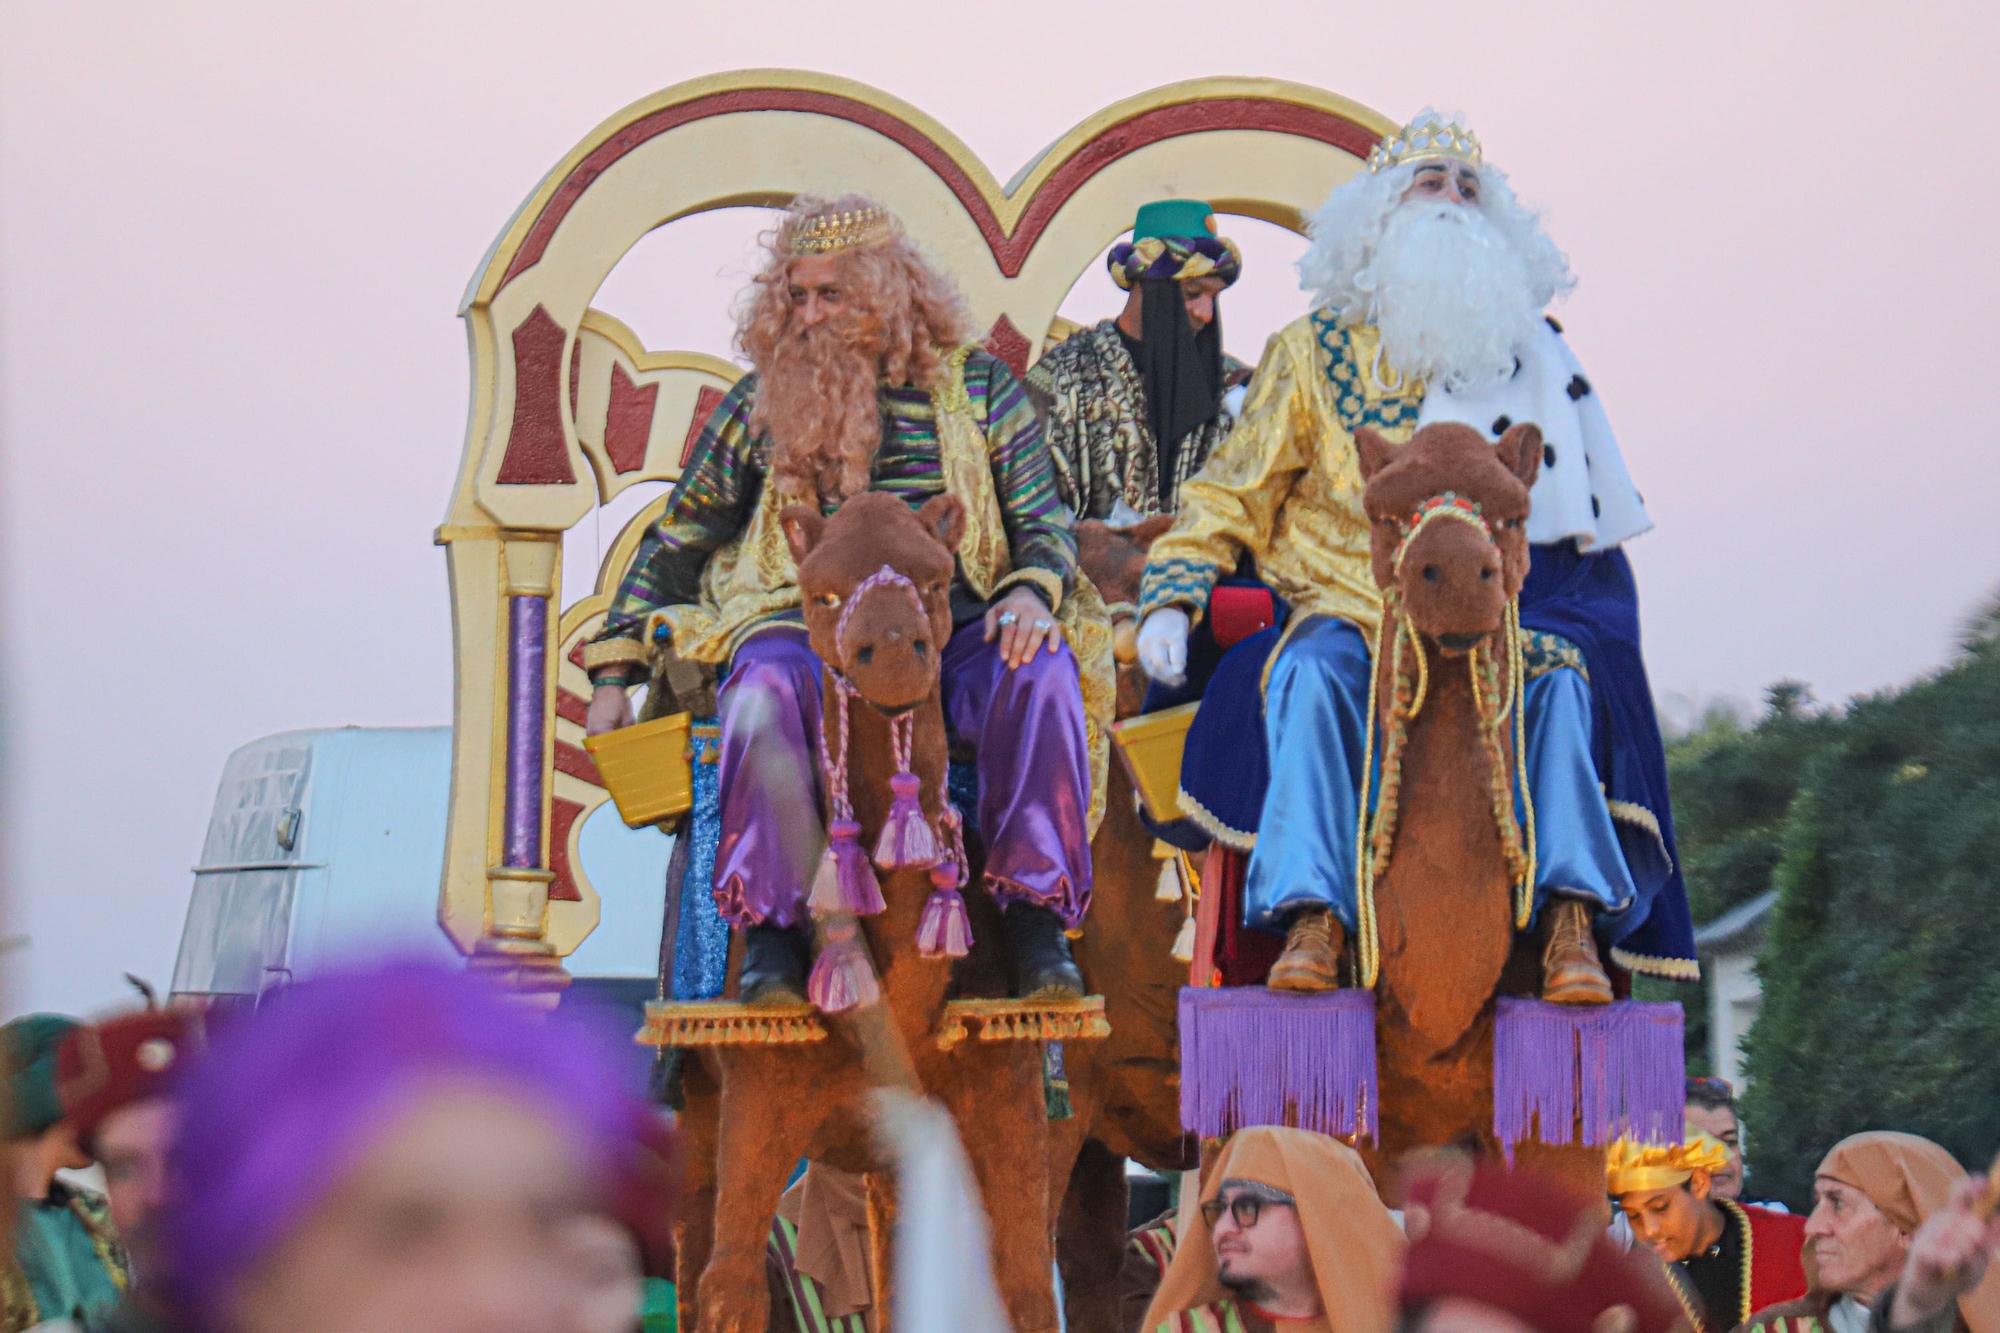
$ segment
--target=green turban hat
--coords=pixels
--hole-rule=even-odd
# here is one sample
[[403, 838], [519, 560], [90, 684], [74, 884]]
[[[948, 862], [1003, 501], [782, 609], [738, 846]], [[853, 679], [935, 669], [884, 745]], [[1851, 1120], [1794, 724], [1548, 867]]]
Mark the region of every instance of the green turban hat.
[[64, 1036], [78, 1025], [75, 1019], [53, 1014], [34, 1014], [0, 1025], [0, 1059], [5, 1059], [6, 1136], [15, 1139], [38, 1136], [63, 1118], [57, 1091], [56, 1063], [58, 1049]]

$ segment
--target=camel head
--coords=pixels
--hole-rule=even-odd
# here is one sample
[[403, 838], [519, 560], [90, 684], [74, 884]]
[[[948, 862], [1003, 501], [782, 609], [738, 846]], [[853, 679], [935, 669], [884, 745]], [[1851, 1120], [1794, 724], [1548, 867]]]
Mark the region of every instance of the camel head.
[[1371, 525], [1374, 576], [1386, 595], [1400, 601], [1416, 630], [1446, 655], [1461, 656], [1501, 629], [1509, 601], [1518, 594], [1530, 563], [1525, 525], [1530, 506], [1529, 492], [1542, 460], [1541, 434], [1534, 424], [1515, 425], [1494, 445], [1472, 426], [1442, 422], [1424, 426], [1405, 445], [1393, 446], [1369, 427], [1354, 432], [1365, 489], [1363, 504]]
[[1100, 593], [1111, 614], [1118, 687], [1117, 711], [1120, 718], [1137, 714], [1147, 689], [1144, 675], [1137, 665], [1137, 605], [1144, 566], [1151, 544], [1173, 524], [1172, 515], [1155, 515], [1128, 526], [1115, 526], [1099, 519], [1083, 520], [1076, 525], [1080, 569]]
[[940, 494], [915, 511], [894, 495], [870, 491], [851, 498], [829, 519], [809, 505], [790, 505], [780, 518], [797, 570], [805, 620], [814, 652], [854, 685], [860, 696], [885, 713], [901, 713], [926, 700], [939, 683], [942, 652], [953, 630], [949, 596], [955, 568], [955, 550], [964, 528], [964, 511], [957, 498]]

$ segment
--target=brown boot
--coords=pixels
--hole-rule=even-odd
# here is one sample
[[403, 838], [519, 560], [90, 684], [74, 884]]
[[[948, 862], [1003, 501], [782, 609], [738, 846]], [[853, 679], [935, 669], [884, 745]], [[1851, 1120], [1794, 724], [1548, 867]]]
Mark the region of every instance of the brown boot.
[[1556, 1004], [1587, 1005], [1609, 1004], [1613, 999], [1611, 984], [1603, 966], [1593, 937], [1590, 909], [1575, 899], [1559, 899], [1550, 904], [1543, 959], [1544, 975], [1543, 1001]]
[[1292, 918], [1283, 952], [1270, 970], [1266, 984], [1269, 989], [1308, 992], [1330, 991], [1339, 987], [1337, 964], [1343, 941], [1342, 926], [1329, 909], [1308, 908], [1297, 911]]

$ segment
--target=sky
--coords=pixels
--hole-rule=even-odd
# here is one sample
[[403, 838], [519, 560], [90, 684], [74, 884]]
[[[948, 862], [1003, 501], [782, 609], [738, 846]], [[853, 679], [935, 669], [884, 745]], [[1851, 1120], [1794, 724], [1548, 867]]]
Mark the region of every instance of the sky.
[[[876, 2], [285, 4], [199, 0], [145, 7], [8, 0], [0, 6], [0, 713], [5, 819], [9, 1007], [89, 1011], [122, 999], [124, 971], [167, 981], [222, 760], [244, 741], [304, 726], [446, 722], [452, 669], [444, 559], [432, 545], [464, 439], [469, 371], [457, 300], [488, 245], [537, 180], [602, 119], [639, 97], [700, 74], [743, 67], [813, 68], [872, 83], [940, 119], [1005, 179], [1048, 142], [1104, 104], [1167, 82], [1213, 74], [1271, 75], [1327, 88], [1403, 120], [1428, 103], [1462, 111], [1570, 256], [1581, 284], [1557, 311], [1604, 401], [1659, 529], [1633, 544], [1653, 683], [1670, 717], [1794, 676], [1829, 703], [1903, 683], [1947, 661], [1957, 625], [2000, 580], [1990, 425], [2000, 410], [2000, 165], [1991, 85], [2000, 21], [1987, 3], [1422, 4], [1042, 0], [957, 7]], [[681, 222], [635, 249], [596, 301], [658, 346], [726, 351], [723, 309], [748, 268], [752, 216]], [[1246, 359], [1303, 306], [1286, 267], [1298, 243], [1240, 221], [1252, 271], [1224, 303], [1231, 350]], [[587, 558], [616, 532], [612, 519], [578, 529], [570, 554]], [[1095, 314], [1112, 304], [1093, 270], [1067, 310]]]

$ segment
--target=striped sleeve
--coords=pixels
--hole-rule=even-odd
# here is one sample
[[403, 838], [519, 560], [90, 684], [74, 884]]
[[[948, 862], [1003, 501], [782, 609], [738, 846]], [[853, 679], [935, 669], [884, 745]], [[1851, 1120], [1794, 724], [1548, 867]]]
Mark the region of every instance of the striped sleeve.
[[604, 626], [585, 649], [584, 660], [595, 684], [636, 684], [644, 678], [647, 652], [641, 636], [650, 613], [664, 606], [690, 604], [699, 599], [702, 572], [710, 555], [742, 531], [759, 493], [762, 479], [754, 457], [748, 422], [756, 377], [747, 374], [730, 389], [708, 420], [662, 518], [648, 529], [612, 600]]
[[966, 389], [986, 429], [989, 461], [1009, 543], [1013, 571], [994, 592], [1020, 583], [1032, 587], [1056, 608], [1073, 587], [1077, 555], [1070, 514], [1057, 493], [1054, 469], [1038, 417], [1023, 386], [998, 359], [980, 351], [966, 361]]

